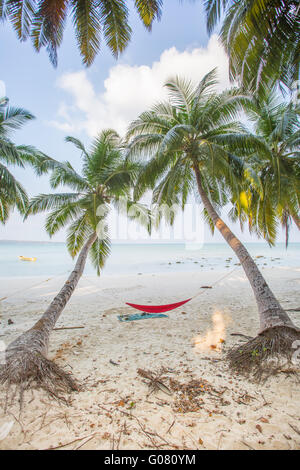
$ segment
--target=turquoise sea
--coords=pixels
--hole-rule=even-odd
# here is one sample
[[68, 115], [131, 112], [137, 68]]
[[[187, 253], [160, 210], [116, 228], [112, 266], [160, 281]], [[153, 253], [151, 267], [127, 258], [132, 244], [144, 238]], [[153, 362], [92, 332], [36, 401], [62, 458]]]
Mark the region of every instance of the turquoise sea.
[[[113, 244], [111, 254], [103, 271], [104, 274], [149, 273], [175, 271], [193, 271], [217, 269], [230, 269], [238, 261], [229, 247], [225, 244], [215, 243], [204, 244], [202, 248], [198, 249], [181, 244], [152, 243], [154, 244]], [[0, 277], [17, 277], [59, 275], [69, 272], [74, 267], [74, 262], [68, 253], [64, 243], [44, 242], [28, 242], [0, 241]], [[300, 243], [291, 243], [286, 250], [284, 243], [271, 248], [266, 243], [247, 243], [247, 247], [253, 257], [258, 257], [257, 262], [260, 266], [273, 267], [281, 266], [300, 267]], [[18, 259], [19, 254], [26, 257], [37, 257], [37, 262], [26, 262]], [[88, 260], [85, 272], [89, 275], [96, 273]]]

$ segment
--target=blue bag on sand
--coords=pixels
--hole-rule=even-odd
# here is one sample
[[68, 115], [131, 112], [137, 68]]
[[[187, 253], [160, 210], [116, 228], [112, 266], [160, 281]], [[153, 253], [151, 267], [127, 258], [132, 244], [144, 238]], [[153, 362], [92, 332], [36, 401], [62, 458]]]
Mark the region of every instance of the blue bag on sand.
[[139, 320], [153, 318], [160, 318], [164, 317], [168, 318], [168, 315], [160, 314], [156, 314], [143, 313], [139, 314], [128, 314], [118, 315], [118, 317], [119, 321], [124, 322]]

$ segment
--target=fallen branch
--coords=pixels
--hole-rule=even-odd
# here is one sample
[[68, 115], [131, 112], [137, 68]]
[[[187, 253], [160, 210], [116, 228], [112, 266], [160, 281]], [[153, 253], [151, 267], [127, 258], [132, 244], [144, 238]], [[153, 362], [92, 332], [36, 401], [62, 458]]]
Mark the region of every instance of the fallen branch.
[[94, 434], [88, 437], [87, 436], [85, 440], [84, 438], [84, 441], [80, 443], [80, 444], [73, 448], [73, 450], [77, 450], [79, 449], [88, 442], [92, 439], [94, 438], [96, 433], [94, 433]]
[[300, 435], [300, 430], [295, 426], [289, 423], [289, 425], [294, 431], [295, 432], [299, 435]]
[[53, 331], [63, 330], [76, 329], [82, 329], [86, 327], [82, 326], [74, 326], [72, 327], [62, 327], [54, 328]]
[[172, 423], [169, 427], [166, 434], [168, 434], [171, 430], [175, 423], [176, 419], [174, 419]]
[[55, 450], [60, 448], [65, 447], [74, 443], [80, 441], [84, 439], [91, 438], [96, 434], [95, 432], [87, 436], [83, 436], [75, 439], [64, 444], [59, 445], [55, 447], [50, 447], [46, 449], [42, 449], [45, 450]]
[[249, 336], [239, 333], [232, 333], [229, 335], [234, 336], [238, 336], [246, 338], [248, 340], [253, 339], [253, 337]]

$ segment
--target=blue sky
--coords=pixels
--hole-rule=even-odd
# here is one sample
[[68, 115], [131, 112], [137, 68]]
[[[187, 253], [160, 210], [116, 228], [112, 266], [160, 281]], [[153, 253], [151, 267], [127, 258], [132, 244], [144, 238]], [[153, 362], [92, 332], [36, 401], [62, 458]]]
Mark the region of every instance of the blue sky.
[[[0, 24], [1, 58], [0, 80], [4, 80], [11, 105], [27, 108], [36, 116], [36, 120], [26, 126], [13, 137], [17, 143], [31, 144], [53, 157], [62, 160], [68, 159], [78, 170], [80, 166], [79, 153], [71, 145], [64, 142], [64, 137], [69, 134], [80, 138], [88, 145], [95, 133], [105, 127], [115, 127], [121, 134], [129, 122], [154, 101], [163, 97], [162, 86], [168, 75], [177, 73], [196, 80], [216, 65], [220, 67], [220, 89], [228, 85], [227, 60], [215, 36], [209, 40], [206, 31], [202, 2], [194, 1], [164, 0], [163, 17], [159, 23], [154, 23], [151, 35], [145, 30], [132, 8], [130, 18], [133, 31], [131, 43], [117, 62], [104, 44], [100, 53], [91, 67], [87, 69], [82, 65], [70, 23], [66, 29], [62, 46], [59, 51], [58, 67], [54, 69], [50, 63], [46, 52], [36, 53], [29, 42], [20, 43], [9, 24]], [[44, 216], [35, 216], [23, 224], [18, 214], [13, 214], [6, 227], [0, 226], [0, 239], [31, 240], [48, 240], [43, 228]], [[14, 169], [13, 171], [31, 195], [49, 191], [47, 176], [37, 179], [29, 169], [24, 170]], [[290, 241], [300, 241], [298, 233], [294, 230]], [[63, 233], [54, 238], [61, 242], [64, 238]], [[246, 233], [241, 237], [248, 242], [250, 237]], [[212, 241], [207, 231], [206, 237], [207, 241]], [[215, 237], [214, 241], [220, 241], [221, 237]]]

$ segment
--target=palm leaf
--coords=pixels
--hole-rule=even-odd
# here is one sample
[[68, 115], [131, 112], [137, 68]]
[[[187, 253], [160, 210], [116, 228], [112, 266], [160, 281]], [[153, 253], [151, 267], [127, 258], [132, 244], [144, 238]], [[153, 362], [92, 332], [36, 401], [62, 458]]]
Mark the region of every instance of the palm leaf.
[[67, 242], [67, 248], [73, 259], [77, 255], [92, 232], [92, 228], [90, 226], [88, 222], [86, 212], [79, 217], [70, 225], [68, 229]]
[[77, 41], [84, 64], [89, 66], [91, 65], [100, 49], [101, 20], [98, 7], [98, 2], [94, 0], [72, 0], [71, 4], [72, 6], [72, 17]]
[[163, 0], [135, 0], [135, 5], [141, 19], [145, 27], [149, 30], [151, 30], [153, 21], [156, 19], [160, 20], [162, 13], [162, 8]]
[[99, 5], [104, 36], [107, 44], [114, 56], [118, 57], [119, 53], [123, 52], [129, 41], [131, 36], [131, 29], [128, 23], [128, 9], [122, 0], [102, 0]]
[[90, 257], [93, 265], [97, 271], [97, 275], [99, 276], [102, 268], [104, 267], [106, 260], [108, 257], [110, 253], [111, 247], [111, 243], [109, 237], [108, 237], [101, 239], [97, 238], [90, 250]]

